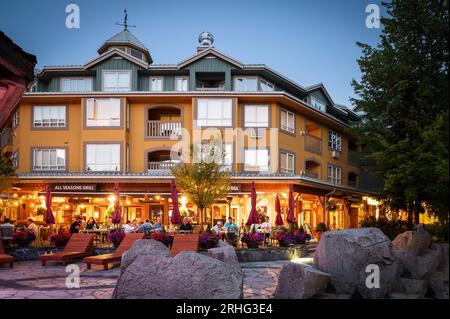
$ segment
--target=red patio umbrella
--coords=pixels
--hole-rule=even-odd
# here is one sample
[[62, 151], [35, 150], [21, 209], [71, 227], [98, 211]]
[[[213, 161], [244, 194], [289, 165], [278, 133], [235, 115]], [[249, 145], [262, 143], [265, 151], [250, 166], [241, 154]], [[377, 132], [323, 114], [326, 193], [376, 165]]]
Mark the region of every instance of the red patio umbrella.
[[47, 184], [46, 189], [45, 195], [46, 197], [46, 212], [44, 217], [44, 221], [48, 224], [54, 224], [55, 222], [54, 216], [51, 208], [52, 202], [51, 188], [50, 184]]
[[178, 192], [176, 187], [175, 180], [172, 180], [171, 185], [171, 193], [172, 203], [173, 209], [172, 207], [171, 223], [174, 224], [180, 224], [181, 222], [181, 218], [179, 209], [178, 204]]
[[120, 209], [120, 201], [119, 184], [120, 183], [116, 182], [114, 184], [114, 193], [116, 200], [114, 204], [114, 212], [112, 217], [112, 221], [114, 225], [120, 224], [120, 223], [122, 219]]
[[295, 221], [294, 212], [295, 206], [295, 202], [293, 192], [293, 187], [294, 186], [290, 185], [289, 190], [289, 205], [288, 209], [287, 222], [291, 224], [293, 224]]
[[259, 220], [258, 215], [256, 209], [256, 203], [257, 197], [256, 193], [255, 184], [256, 183], [252, 182], [251, 191], [251, 210], [247, 220], [246, 225], [250, 226], [250, 225], [259, 223]]
[[275, 205], [275, 210], [277, 214], [276, 217], [275, 225], [280, 226], [284, 225], [281, 214], [281, 208], [280, 201], [278, 196], [276, 196]]

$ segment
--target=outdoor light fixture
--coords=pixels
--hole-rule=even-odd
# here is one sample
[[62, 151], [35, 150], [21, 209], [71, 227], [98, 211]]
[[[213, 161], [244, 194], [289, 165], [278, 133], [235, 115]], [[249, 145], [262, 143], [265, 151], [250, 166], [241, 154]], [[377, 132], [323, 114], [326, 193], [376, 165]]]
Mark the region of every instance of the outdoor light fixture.
[[116, 197], [113, 195], [112, 195], [108, 197], [109, 202], [112, 204], [116, 201]]

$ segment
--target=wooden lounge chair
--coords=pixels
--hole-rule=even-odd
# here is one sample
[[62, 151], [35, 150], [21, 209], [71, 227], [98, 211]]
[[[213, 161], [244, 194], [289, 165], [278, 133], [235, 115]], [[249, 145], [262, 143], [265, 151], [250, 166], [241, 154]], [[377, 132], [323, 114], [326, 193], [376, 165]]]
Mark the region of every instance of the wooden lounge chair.
[[121, 261], [122, 254], [126, 251], [131, 248], [135, 241], [144, 237], [145, 233], [127, 233], [124, 238], [114, 253], [105, 254], [94, 256], [84, 257], [83, 262], [87, 264], [87, 269], [91, 269], [91, 264], [103, 265], [103, 269], [106, 270], [108, 269], [108, 264], [117, 263]]
[[63, 251], [55, 253], [44, 255], [40, 255], [39, 259], [40, 259], [42, 266], [45, 266], [47, 261], [51, 261], [62, 262], [63, 265], [66, 265], [68, 261], [75, 259], [81, 258], [87, 256], [92, 255], [93, 251], [93, 246], [94, 234], [73, 234], [70, 238]]
[[182, 251], [192, 251], [197, 252], [198, 250], [198, 245], [199, 235], [197, 234], [175, 234], [174, 236], [171, 253], [172, 251], [172, 256], [175, 256]]
[[0, 264], [7, 263], [8, 263], [10, 268], [13, 268], [13, 264], [14, 258], [11, 256], [4, 253], [3, 244], [3, 242], [1, 238], [0, 239]]

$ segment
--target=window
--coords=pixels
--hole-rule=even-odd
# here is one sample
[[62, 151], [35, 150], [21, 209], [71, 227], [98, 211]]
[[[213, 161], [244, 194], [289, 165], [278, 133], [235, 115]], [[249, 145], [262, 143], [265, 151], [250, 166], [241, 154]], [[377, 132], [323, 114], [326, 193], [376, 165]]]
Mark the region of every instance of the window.
[[234, 90], [237, 91], [251, 91], [256, 92], [257, 90], [257, 78], [255, 77], [236, 77], [234, 80]]
[[92, 78], [62, 78], [62, 82], [61, 89], [62, 92], [83, 92], [92, 91]]
[[130, 105], [127, 99], [126, 108], [126, 128], [129, 129], [130, 129]]
[[12, 122], [12, 127], [13, 129], [17, 127], [19, 124], [19, 110], [16, 110], [13, 115]]
[[18, 151], [14, 151], [16, 152], [12, 153], [10, 158], [11, 162], [12, 169], [17, 169], [19, 165], [19, 153]]
[[288, 111], [284, 109], [281, 109], [280, 120], [280, 128], [285, 131], [292, 133], [295, 133], [295, 117], [294, 113]]
[[341, 147], [342, 139], [340, 134], [333, 131], [329, 130], [328, 135], [328, 148], [332, 150], [341, 151]]
[[163, 91], [163, 78], [161, 77], [150, 77], [150, 91]]
[[121, 124], [121, 114], [120, 99], [114, 98], [96, 99], [92, 98], [86, 100], [86, 126], [91, 127], [119, 127]]
[[280, 155], [280, 173], [284, 173], [293, 174], [295, 173], [295, 155], [291, 153], [285, 152], [281, 152]]
[[339, 185], [342, 184], [342, 169], [339, 167], [332, 165], [328, 165], [328, 182]]
[[143, 53], [133, 48], [132, 47], [130, 52], [132, 56], [141, 60], [144, 60], [144, 56]]
[[131, 73], [130, 69], [125, 71], [103, 71], [103, 91], [131, 91]]
[[323, 102], [319, 100], [314, 97], [311, 96], [311, 106], [316, 109], [321, 111], [324, 112], [326, 111], [326, 106]]
[[268, 92], [276, 90], [273, 84], [263, 79], [260, 79], [260, 90], [264, 92]]
[[175, 90], [178, 91], [188, 91], [188, 77], [175, 77]]
[[269, 151], [266, 149], [245, 149], [244, 154], [244, 171], [261, 172], [267, 172], [269, 169]]
[[126, 146], [126, 172], [128, 173], [130, 170], [130, 147], [128, 143]]
[[269, 107], [266, 105], [245, 105], [244, 120], [245, 118], [245, 127], [268, 127], [269, 125]]
[[66, 127], [66, 106], [33, 106], [33, 127], [38, 128], [51, 128]]
[[198, 99], [197, 106], [197, 126], [210, 126], [215, 127], [232, 126], [232, 99]]
[[33, 154], [33, 171], [64, 171], [66, 168], [66, 149], [34, 149]]
[[[212, 161], [216, 162], [221, 161], [222, 169], [223, 170], [231, 171], [233, 162], [233, 144], [222, 144], [222, 146], [212, 143], [208, 144], [197, 144], [197, 147], [194, 148], [195, 153], [195, 157], [198, 161], [201, 155], [202, 161]], [[212, 150], [215, 150], [213, 158], [212, 156]], [[222, 151], [226, 153], [222, 155]], [[221, 160], [223, 156], [223, 161]]]
[[86, 144], [86, 171], [120, 171], [121, 165], [120, 144]]

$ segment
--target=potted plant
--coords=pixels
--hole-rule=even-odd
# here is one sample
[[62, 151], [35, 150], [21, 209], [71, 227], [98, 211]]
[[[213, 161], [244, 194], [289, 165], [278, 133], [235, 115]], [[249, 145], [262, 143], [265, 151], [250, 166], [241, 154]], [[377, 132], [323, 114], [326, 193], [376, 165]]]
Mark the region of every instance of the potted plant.
[[208, 231], [202, 232], [199, 236], [199, 241], [198, 241], [200, 248], [204, 249], [208, 249], [216, 247], [218, 244], [219, 239], [220, 239], [218, 235], [211, 231], [206, 230]]
[[113, 230], [109, 233], [108, 238], [108, 240], [112, 243], [115, 248], [117, 248], [120, 244], [125, 236], [125, 233], [121, 230]]
[[304, 231], [303, 227], [301, 227], [297, 230], [294, 230], [293, 234], [294, 238], [295, 244], [299, 244], [303, 245], [304, 244], [311, 239], [310, 235], [305, 231]]
[[51, 236], [50, 241], [57, 247], [62, 247], [66, 246], [66, 245], [69, 240], [71, 236], [70, 232], [60, 231], [58, 234]]
[[264, 241], [264, 237], [261, 233], [257, 232], [245, 232], [242, 237], [241, 240], [242, 242], [246, 243], [247, 247], [250, 248], [258, 248], [260, 244], [260, 243]]
[[173, 236], [172, 236], [165, 232], [155, 231], [153, 232], [151, 232], [148, 237], [149, 239], [153, 239], [161, 242], [170, 249], [172, 248], [173, 240]]
[[274, 234], [275, 239], [278, 240], [279, 246], [282, 247], [289, 247], [293, 242], [294, 237], [292, 232], [285, 229], [281, 229], [283, 230], [276, 231]]
[[35, 215], [38, 216], [44, 216], [44, 215], [46, 212], [46, 208], [44, 207], [38, 207], [36, 210]]
[[319, 241], [321, 237], [322, 233], [328, 231], [327, 225], [324, 223], [320, 223], [316, 226], [315, 230], [317, 234], [318, 240]]
[[28, 247], [32, 241], [34, 241], [36, 238], [35, 234], [31, 232], [25, 231], [21, 231], [13, 233], [13, 237], [15, 242], [17, 246], [22, 247]]

